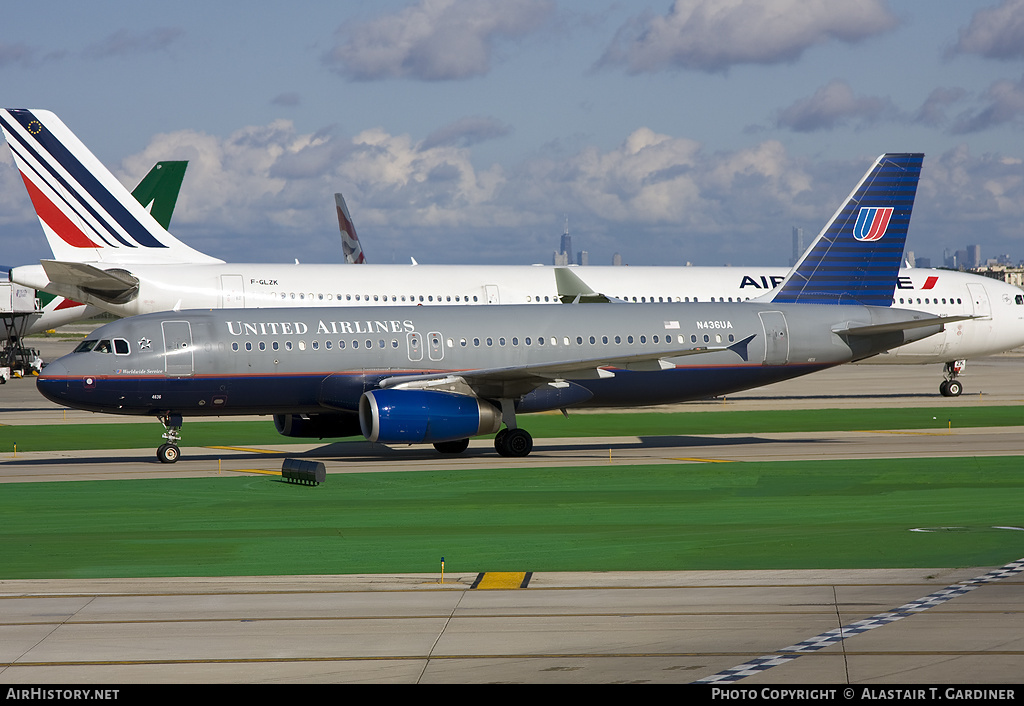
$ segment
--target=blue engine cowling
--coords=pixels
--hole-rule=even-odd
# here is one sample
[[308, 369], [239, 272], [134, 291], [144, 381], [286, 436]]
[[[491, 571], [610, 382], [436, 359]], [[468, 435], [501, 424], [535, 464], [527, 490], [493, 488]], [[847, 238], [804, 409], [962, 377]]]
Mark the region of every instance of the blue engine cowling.
[[437, 443], [457, 440], [498, 432], [502, 421], [501, 412], [488, 402], [470, 396], [445, 392], [409, 389], [386, 389], [365, 392], [360, 399], [359, 418], [362, 433], [368, 440], [386, 443]]

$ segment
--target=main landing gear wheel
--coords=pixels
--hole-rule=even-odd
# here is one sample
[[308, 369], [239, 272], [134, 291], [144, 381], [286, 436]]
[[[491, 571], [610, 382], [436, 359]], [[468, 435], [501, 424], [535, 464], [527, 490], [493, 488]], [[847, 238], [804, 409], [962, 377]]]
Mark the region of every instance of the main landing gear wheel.
[[962, 393], [963, 389], [962, 383], [955, 379], [947, 380], [940, 384], [940, 392], [943, 396], [950, 397], [954, 397], [958, 396]]
[[525, 457], [531, 452], [533, 443], [531, 435], [525, 430], [520, 428], [510, 429], [505, 428], [496, 435], [494, 442], [495, 448], [499, 455], [510, 457]]
[[180, 456], [180, 451], [177, 445], [166, 443], [160, 446], [157, 450], [156, 455], [159, 461], [163, 463], [175, 463]]
[[446, 442], [440, 442], [433, 444], [435, 449], [439, 452], [445, 454], [459, 454], [465, 451], [469, 445], [469, 438]]

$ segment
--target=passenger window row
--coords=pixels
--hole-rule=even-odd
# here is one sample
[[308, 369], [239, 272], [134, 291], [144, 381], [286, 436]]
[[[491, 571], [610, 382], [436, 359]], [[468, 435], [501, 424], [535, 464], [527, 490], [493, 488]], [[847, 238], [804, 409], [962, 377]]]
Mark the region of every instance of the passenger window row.
[[479, 295], [435, 295], [359, 294], [337, 294], [281, 292], [271, 295], [282, 300], [293, 300], [304, 304], [310, 302], [332, 302], [337, 301], [353, 302], [401, 303], [413, 304], [420, 303], [479, 303]]
[[[318, 302], [328, 303], [336, 301], [343, 302], [404, 303], [408, 304], [427, 303], [480, 303], [480, 295], [408, 295], [386, 294], [348, 294], [288, 292], [271, 293], [274, 298], [293, 301], [297, 303]], [[623, 295], [615, 297], [625, 302], [645, 303], [699, 302], [699, 297], [665, 296], [648, 296]], [[526, 295], [526, 303], [557, 303], [560, 298], [556, 295]], [[715, 302], [732, 302], [749, 301], [750, 298], [732, 297], [711, 297], [706, 301]]]
[[[899, 298], [899, 304], [905, 304], [909, 305], [918, 304], [940, 304], [940, 298], [932, 298], [926, 297], [922, 299], [921, 297], [913, 298], [915, 297], [907, 297], [905, 302], [904, 297]], [[955, 299], [950, 297], [948, 300], [948, 304], [963, 304], [961, 297]], [[941, 304], [947, 304], [947, 298], [943, 297], [941, 300]]]
[[[294, 343], [290, 340], [283, 342], [275, 341], [241, 342], [235, 341], [231, 343], [231, 351], [273, 350], [298, 351], [313, 350], [377, 349], [400, 348], [399, 340], [393, 338], [389, 340], [383, 339], [326, 340], [322, 342], [318, 339], [308, 343], [303, 339]], [[573, 339], [564, 335], [560, 341], [558, 337], [502, 337], [462, 338], [456, 340], [450, 337], [445, 340], [447, 348], [485, 347], [528, 346], [560, 345], [570, 347]], [[673, 335], [668, 334], [628, 335], [575, 337], [576, 346], [585, 346], [585, 341], [591, 345], [625, 344], [632, 345], [674, 345]], [[690, 334], [689, 344], [735, 342], [735, 334]], [[678, 345], [685, 345], [688, 339], [684, 334], [678, 334], [677, 339]]]

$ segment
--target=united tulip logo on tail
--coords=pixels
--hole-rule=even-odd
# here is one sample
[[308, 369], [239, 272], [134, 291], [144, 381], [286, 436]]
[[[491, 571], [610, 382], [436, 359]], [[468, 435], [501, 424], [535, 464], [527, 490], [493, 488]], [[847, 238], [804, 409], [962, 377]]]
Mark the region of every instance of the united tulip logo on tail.
[[883, 237], [894, 209], [890, 207], [861, 207], [854, 230], [854, 236], [857, 241], [871, 242], [879, 240]]

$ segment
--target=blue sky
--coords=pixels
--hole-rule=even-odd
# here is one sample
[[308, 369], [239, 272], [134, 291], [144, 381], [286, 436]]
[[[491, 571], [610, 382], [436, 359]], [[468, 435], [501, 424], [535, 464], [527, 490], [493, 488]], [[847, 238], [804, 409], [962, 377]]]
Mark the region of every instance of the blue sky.
[[[793, 226], [815, 235], [878, 154], [888, 151], [921, 151], [927, 154], [907, 248], [939, 265], [944, 252], [980, 243], [983, 259], [1003, 254], [1024, 260], [1024, 0], [773, 0], [666, 0], [643, 2], [527, 0], [445, 0], [290, 3], [59, 1], [8, 9], [0, 28], [0, 83], [5, 107], [52, 109], [129, 188], [159, 159], [190, 160], [171, 230], [190, 245], [226, 260], [258, 262], [340, 262], [342, 257], [332, 194], [344, 192], [369, 262], [550, 264], [567, 216], [575, 248], [588, 250], [591, 264], [609, 264], [616, 251], [630, 264], [788, 265]], [[28, 264], [50, 255], [8, 151], [0, 147], [0, 263]]]

